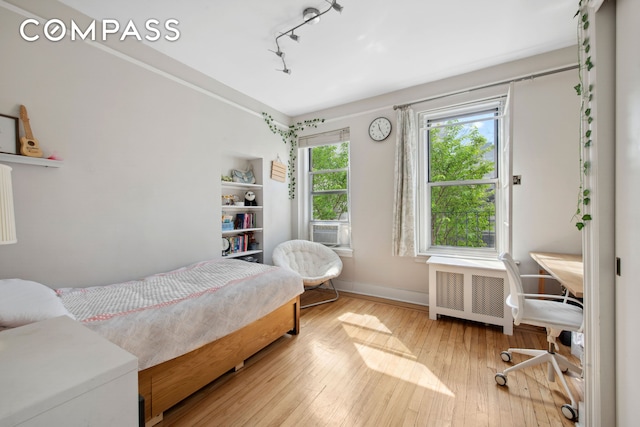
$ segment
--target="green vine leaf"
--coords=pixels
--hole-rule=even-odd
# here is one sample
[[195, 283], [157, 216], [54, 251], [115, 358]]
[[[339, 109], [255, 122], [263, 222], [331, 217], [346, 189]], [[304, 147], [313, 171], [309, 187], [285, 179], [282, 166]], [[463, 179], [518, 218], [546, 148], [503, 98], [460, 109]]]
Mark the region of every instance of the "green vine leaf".
[[579, 142], [581, 146], [579, 162], [580, 166], [580, 190], [578, 194], [577, 208], [573, 218], [576, 220], [575, 225], [578, 230], [583, 230], [587, 223], [592, 220], [591, 214], [587, 213], [583, 214], [581, 208], [590, 205], [591, 199], [591, 191], [584, 188], [586, 177], [590, 173], [591, 163], [585, 159], [586, 151], [592, 144], [591, 133], [592, 135], [591, 125], [595, 119], [590, 104], [593, 99], [593, 94], [594, 84], [588, 84], [589, 73], [595, 66], [590, 55], [591, 47], [588, 29], [590, 25], [589, 9], [587, 8], [588, 0], [578, 0], [578, 12], [574, 15], [574, 19], [579, 16], [577, 28], [579, 65], [578, 70], [579, 84], [573, 87], [581, 98], [580, 109], [580, 135]]
[[579, 85], [574, 86], [574, 88], [578, 96], [580, 96], [582, 93], [582, 88], [581, 84], [577, 84]]
[[288, 186], [289, 190], [289, 198], [293, 200], [295, 197], [296, 184], [295, 175], [296, 155], [298, 132], [302, 131], [310, 127], [317, 128], [319, 123], [324, 123], [325, 119], [309, 119], [290, 125], [284, 130], [279, 128], [276, 124], [272, 116], [265, 112], [262, 113], [263, 118], [271, 132], [280, 136], [285, 144], [289, 144], [290, 149], [289, 150], [288, 172], [289, 182]]

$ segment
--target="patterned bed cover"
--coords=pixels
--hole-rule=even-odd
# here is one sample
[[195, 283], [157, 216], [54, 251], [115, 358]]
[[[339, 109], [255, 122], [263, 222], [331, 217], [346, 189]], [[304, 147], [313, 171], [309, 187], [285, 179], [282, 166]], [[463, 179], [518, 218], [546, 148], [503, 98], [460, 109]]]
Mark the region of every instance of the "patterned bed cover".
[[140, 280], [110, 285], [84, 288], [61, 288], [56, 290], [68, 310], [89, 328], [138, 357], [139, 371], [187, 353], [237, 330], [264, 316], [305, 291], [300, 276], [286, 269], [260, 264], [231, 259], [214, 259], [185, 267], [166, 273], [156, 274]]

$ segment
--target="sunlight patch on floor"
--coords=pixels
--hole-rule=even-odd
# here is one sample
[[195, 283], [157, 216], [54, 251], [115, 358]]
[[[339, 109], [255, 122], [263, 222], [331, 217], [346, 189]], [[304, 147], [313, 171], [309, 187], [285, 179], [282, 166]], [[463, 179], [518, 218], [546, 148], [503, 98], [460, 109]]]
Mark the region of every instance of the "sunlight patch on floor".
[[346, 313], [339, 318], [345, 331], [352, 340], [359, 354], [369, 369], [391, 376], [446, 395], [452, 397], [456, 396], [428, 367], [421, 363], [417, 362], [417, 357], [381, 322], [375, 316]]

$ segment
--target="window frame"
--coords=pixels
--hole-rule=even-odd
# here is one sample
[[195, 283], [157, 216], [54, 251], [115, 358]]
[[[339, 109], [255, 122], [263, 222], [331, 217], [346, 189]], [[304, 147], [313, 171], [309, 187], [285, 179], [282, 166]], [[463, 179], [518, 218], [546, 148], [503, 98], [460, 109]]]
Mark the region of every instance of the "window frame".
[[[508, 205], [510, 198], [504, 191], [511, 191], [511, 183], [504, 185], [506, 173], [511, 171], [510, 155], [503, 156], [502, 151], [505, 137], [510, 139], [509, 129], [505, 129], [509, 124], [507, 118], [508, 95], [503, 94], [488, 99], [474, 100], [456, 105], [443, 106], [436, 109], [422, 109], [416, 112], [418, 139], [418, 170], [417, 213], [418, 255], [428, 256], [439, 255], [495, 259], [500, 252], [510, 248], [509, 226], [511, 209]], [[496, 168], [493, 178], [476, 179], [453, 181], [431, 181], [429, 166], [431, 154], [429, 136], [429, 122], [445, 119], [453, 119], [491, 111], [496, 110], [495, 118], [482, 120], [485, 122], [494, 121], [495, 143], [493, 150]], [[494, 207], [495, 205], [494, 247], [437, 246], [432, 243], [431, 216], [431, 192], [433, 187], [450, 186], [477, 185], [493, 185], [495, 189]]]
[[[298, 188], [299, 199], [298, 236], [312, 241], [311, 230], [312, 224], [341, 224], [340, 233], [343, 235], [337, 245], [326, 245], [335, 250], [351, 250], [351, 171], [351, 144], [348, 128], [342, 130], [307, 136], [300, 139], [298, 151], [299, 180], [301, 184]], [[313, 194], [347, 194], [347, 219], [327, 220], [312, 220], [313, 210]], [[347, 142], [348, 158], [348, 166], [344, 168], [332, 169], [317, 171], [311, 171], [311, 150], [317, 147], [342, 144]], [[315, 193], [312, 188], [314, 175], [333, 172], [346, 172], [346, 189], [321, 191]]]

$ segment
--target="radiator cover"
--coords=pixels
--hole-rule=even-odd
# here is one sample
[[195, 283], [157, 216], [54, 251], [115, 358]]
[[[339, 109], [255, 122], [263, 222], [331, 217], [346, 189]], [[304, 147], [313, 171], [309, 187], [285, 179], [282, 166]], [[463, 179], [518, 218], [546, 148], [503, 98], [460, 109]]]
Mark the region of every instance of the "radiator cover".
[[513, 320], [511, 310], [505, 302], [509, 289], [506, 272], [502, 263], [498, 261], [470, 260], [457, 258], [437, 257], [432, 257], [426, 262], [429, 266], [429, 314], [431, 319], [435, 320], [440, 315], [444, 315], [491, 324], [502, 326], [505, 334], [511, 335], [513, 331]]

